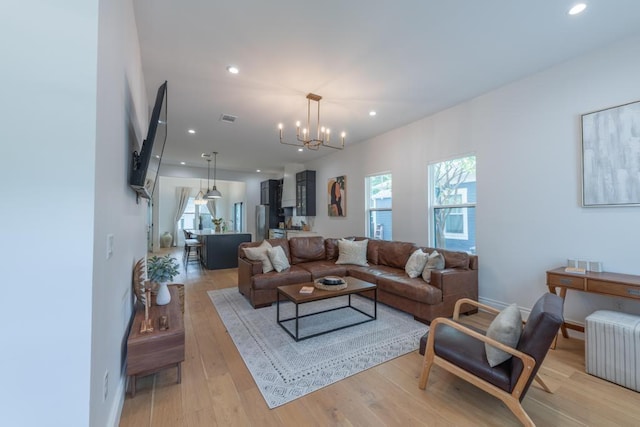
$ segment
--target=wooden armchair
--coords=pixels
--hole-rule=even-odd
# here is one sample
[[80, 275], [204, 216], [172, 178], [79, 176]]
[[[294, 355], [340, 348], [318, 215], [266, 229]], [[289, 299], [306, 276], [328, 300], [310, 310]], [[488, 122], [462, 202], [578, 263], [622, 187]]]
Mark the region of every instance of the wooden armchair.
[[[548, 393], [552, 392], [537, 375], [539, 369], [563, 322], [563, 299], [554, 294], [546, 293], [535, 304], [527, 320], [516, 348], [512, 348], [486, 336], [481, 332], [456, 322], [463, 304], [469, 304], [496, 314], [496, 309], [469, 299], [461, 299], [456, 302], [453, 320], [446, 318], [437, 318], [431, 322], [419, 385], [422, 390], [426, 388], [431, 367], [435, 364], [480, 388], [503, 401], [524, 426], [536, 426], [524, 410], [521, 402], [534, 378]], [[485, 350], [485, 342], [512, 355], [510, 359], [492, 368], [488, 363]]]

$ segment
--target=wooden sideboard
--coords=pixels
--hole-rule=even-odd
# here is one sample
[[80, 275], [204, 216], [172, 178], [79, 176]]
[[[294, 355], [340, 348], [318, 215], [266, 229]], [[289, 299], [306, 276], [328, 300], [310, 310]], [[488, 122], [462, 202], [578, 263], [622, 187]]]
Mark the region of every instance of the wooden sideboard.
[[[185, 359], [185, 333], [183, 316], [178, 288], [170, 285], [171, 300], [169, 304], [162, 306], [154, 305], [150, 308], [149, 315], [153, 323], [153, 332], [140, 333], [140, 327], [145, 315], [144, 307], [138, 307], [127, 340], [127, 374], [130, 379], [130, 386], [131, 396], [135, 396], [137, 376], [144, 376], [169, 367], [177, 367], [177, 383], [181, 383], [181, 364]], [[160, 331], [160, 318], [164, 315], [168, 316], [168, 329]]]
[[[560, 267], [546, 272], [547, 278], [547, 285], [550, 292], [555, 293], [565, 299], [566, 293], [568, 289], [586, 292], [633, 299], [640, 300], [640, 276], [607, 272], [603, 272], [597, 273], [588, 271], [583, 274], [565, 272], [565, 267]], [[567, 328], [584, 332], [584, 327], [577, 325], [568, 323], [564, 323], [561, 328], [563, 337], [568, 338]]]

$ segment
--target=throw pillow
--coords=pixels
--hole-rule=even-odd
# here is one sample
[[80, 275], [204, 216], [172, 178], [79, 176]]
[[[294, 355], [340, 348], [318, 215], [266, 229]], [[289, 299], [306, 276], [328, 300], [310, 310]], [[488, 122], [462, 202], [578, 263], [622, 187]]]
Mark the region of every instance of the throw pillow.
[[244, 251], [247, 258], [253, 261], [262, 261], [263, 274], [274, 270], [273, 266], [267, 254], [267, 250], [272, 248], [271, 244], [265, 240], [258, 246], [249, 248], [244, 248]]
[[[492, 322], [486, 332], [486, 336], [515, 349], [519, 341], [522, 331], [522, 319], [520, 310], [515, 303], [501, 311]], [[510, 359], [512, 355], [493, 346], [485, 343], [485, 350], [488, 362], [491, 367], [496, 366]]]
[[434, 270], [442, 270], [445, 266], [445, 260], [443, 255], [437, 251], [433, 251], [428, 257], [427, 261], [424, 268], [422, 272], [422, 277], [425, 282], [430, 283], [431, 279], [431, 272]]
[[352, 241], [341, 239], [338, 241], [339, 253], [338, 259], [334, 264], [352, 264], [362, 266], [368, 266], [367, 259], [366, 257], [368, 240]]
[[279, 245], [267, 250], [268, 257], [272, 264], [277, 273], [287, 269], [291, 266], [290, 265], [286, 255], [282, 247]]
[[415, 278], [419, 276], [423, 271], [428, 259], [429, 254], [425, 253], [421, 249], [417, 249], [412, 253], [407, 262], [405, 266], [405, 270], [410, 278]]

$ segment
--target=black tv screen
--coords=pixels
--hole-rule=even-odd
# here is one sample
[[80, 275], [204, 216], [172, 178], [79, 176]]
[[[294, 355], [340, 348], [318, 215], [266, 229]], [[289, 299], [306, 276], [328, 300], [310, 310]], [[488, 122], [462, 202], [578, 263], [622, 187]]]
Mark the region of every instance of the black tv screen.
[[151, 199], [154, 191], [167, 135], [167, 82], [165, 81], [158, 89], [150, 120], [146, 139], [143, 142], [140, 153], [134, 151], [132, 161], [129, 182], [130, 186], [138, 193], [140, 197]]

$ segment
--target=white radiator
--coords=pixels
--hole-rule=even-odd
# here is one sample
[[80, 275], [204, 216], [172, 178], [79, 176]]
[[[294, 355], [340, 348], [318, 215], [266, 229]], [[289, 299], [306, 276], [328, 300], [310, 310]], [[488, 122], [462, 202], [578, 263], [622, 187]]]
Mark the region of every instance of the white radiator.
[[640, 392], [640, 340], [640, 316], [612, 311], [601, 310], [593, 313], [586, 318], [585, 333], [585, 348], [586, 372], [593, 375], [634, 390]]

